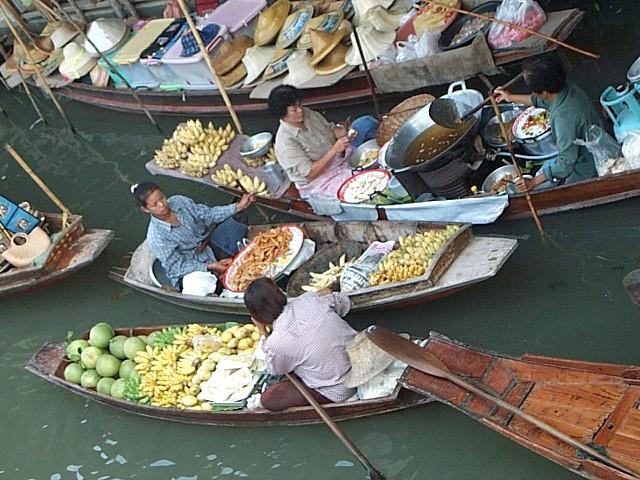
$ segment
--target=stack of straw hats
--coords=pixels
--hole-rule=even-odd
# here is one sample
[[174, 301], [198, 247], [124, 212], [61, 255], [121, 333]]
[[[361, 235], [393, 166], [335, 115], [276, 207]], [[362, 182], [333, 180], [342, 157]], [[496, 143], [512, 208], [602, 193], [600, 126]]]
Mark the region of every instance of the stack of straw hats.
[[331, 33], [318, 30], [309, 30], [313, 54], [309, 62], [314, 69], [317, 75], [329, 75], [339, 71], [347, 66], [346, 55], [348, 48], [343, 42], [352, 32], [351, 24], [344, 19], [337, 30]]
[[71, 79], [78, 79], [90, 72], [92, 68], [96, 65], [97, 59], [91, 56], [80, 44], [75, 41], [72, 41], [63, 48], [64, 59], [60, 65], [59, 70], [60, 73], [63, 77]]
[[246, 77], [248, 72], [246, 66], [242, 61], [248, 49], [253, 46], [253, 40], [245, 35], [242, 35], [232, 40], [222, 42], [216, 52], [213, 62], [214, 67], [225, 87], [233, 86], [239, 83]]

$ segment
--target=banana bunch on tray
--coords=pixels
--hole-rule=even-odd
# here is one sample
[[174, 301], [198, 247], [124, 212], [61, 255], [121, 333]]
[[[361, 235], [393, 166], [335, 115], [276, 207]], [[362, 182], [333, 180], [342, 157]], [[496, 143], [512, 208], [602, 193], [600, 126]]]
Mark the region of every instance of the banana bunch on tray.
[[[229, 164], [225, 164], [223, 168], [218, 170], [213, 173], [211, 177], [214, 183], [222, 186], [226, 186], [232, 188], [236, 188], [238, 185], [238, 176], [237, 171], [232, 168]], [[241, 171], [239, 168], [238, 170], [240, 173]]]
[[275, 150], [272, 145], [268, 152], [265, 156], [257, 157], [258, 158], [243, 157], [243, 160], [246, 165], [253, 168], [259, 168], [263, 166], [267, 163], [276, 160]]
[[343, 254], [336, 265], [329, 261], [329, 267], [326, 271], [319, 273], [310, 272], [311, 281], [308, 284], [301, 287], [305, 292], [316, 292], [325, 288], [328, 288], [338, 280], [343, 271], [354, 263], [354, 260], [346, 261], [346, 255]]
[[249, 193], [254, 194], [260, 196], [268, 196], [267, 188], [265, 182], [261, 180], [258, 176], [253, 177], [253, 178], [245, 174], [242, 170], [238, 169], [238, 181], [243, 190]]
[[178, 125], [170, 138], [164, 140], [162, 148], [155, 151], [155, 161], [160, 167], [171, 169], [179, 168], [185, 174], [196, 177], [201, 177], [207, 174], [208, 170], [216, 165], [219, 158], [229, 147], [236, 135], [230, 124], [216, 128], [211, 122], [205, 127], [200, 120], [190, 120]]

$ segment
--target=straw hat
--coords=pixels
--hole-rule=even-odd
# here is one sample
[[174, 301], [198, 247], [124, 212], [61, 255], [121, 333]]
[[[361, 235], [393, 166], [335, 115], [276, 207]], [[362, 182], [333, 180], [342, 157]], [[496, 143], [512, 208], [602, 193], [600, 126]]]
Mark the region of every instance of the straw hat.
[[91, 43], [92, 41], [101, 53], [106, 54], [114, 50], [127, 37], [128, 29], [124, 20], [115, 18], [101, 18], [92, 22], [89, 26], [84, 44], [85, 50], [94, 57], [99, 57], [99, 54]]
[[241, 62], [248, 48], [253, 45], [252, 39], [246, 36], [242, 35], [230, 41], [223, 41], [215, 54], [214, 62], [213, 64], [216, 71], [219, 75], [224, 75], [228, 73]]
[[275, 46], [255, 46], [248, 48], [242, 60], [247, 72], [247, 75], [244, 80], [244, 85], [248, 85], [254, 82], [262, 73], [268, 65], [277, 49]]
[[349, 47], [341, 43], [336, 46], [322, 61], [315, 66], [315, 73], [318, 75], [330, 75], [344, 69], [347, 65], [345, 57]]
[[77, 79], [87, 74], [94, 67], [97, 62], [98, 61], [94, 58], [76, 42], [74, 41], [65, 46], [63, 50], [64, 60], [58, 69], [64, 77]]
[[367, 382], [383, 371], [393, 363], [394, 357], [381, 349], [367, 337], [366, 330], [358, 332], [346, 349], [350, 359], [351, 367], [344, 380], [344, 385], [348, 388], [355, 388]]
[[272, 57], [269, 64], [265, 70], [262, 77], [263, 80], [269, 80], [287, 72], [288, 68], [287, 62], [289, 57], [293, 51], [292, 49], [287, 49], [283, 50], [277, 50]]
[[329, 4], [328, 11], [334, 11], [338, 10], [343, 12], [345, 18], [350, 19], [355, 13], [351, 0], [337, 0], [339, 1], [334, 1]]
[[256, 26], [254, 37], [255, 45], [261, 46], [269, 43], [277, 36], [285, 21], [289, 12], [290, 5], [288, 0], [278, 0], [272, 5], [260, 13]]
[[313, 18], [309, 21], [304, 30], [297, 43], [297, 49], [307, 49], [311, 48], [311, 42], [309, 32], [312, 29], [322, 31], [329, 33], [333, 33], [339, 26], [344, 17], [343, 11], [334, 11]]
[[5, 63], [8, 71], [12, 73], [17, 73], [21, 58], [23, 57], [23, 52], [21, 47], [19, 44], [15, 44], [11, 55], [7, 59]]
[[390, 11], [379, 5], [377, 5], [366, 12], [364, 16], [365, 21], [373, 26], [377, 30], [381, 32], [394, 32], [399, 28], [401, 19], [407, 13], [399, 10]]
[[313, 68], [309, 63], [312, 54], [305, 50], [295, 50], [287, 60], [288, 72], [287, 77], [283, 80], [283, 84], [290, 85], [298, 87], [311, 79], [316, 75]]
[[276, 47], [279, 49], [283, 49], [288, 47], [296, 41], [302, 34], [306, 26], [313, 16], [313, 5], [305, 4], [299, 9], [288, 16], [280, 32], [276, 41]]
[[90, 70], [90, 76], [92, 84], [93, 85], [100, 88], [103, 88], [107, 86], [109, 81], [109, 75], [107, 71], [103, 67], [97, 64]]
[[229, 88], [236, 85], [241, 82], [246, 75], [247, 75], [247, 71], [243, 63], [241, 62], [228, 73], [219, 77], [225, 87]]
[[33, 37], [33, 44], [34, 48], [43, 54], [47, 55], [51, 53], [54, 49], [54, 44], [49, 36], [43, 36], [42, 35]]
[[335, 32], [331, 33], [315, 30], [310, 30], [310, 35], [312, 46], [313, 55], [310, 61], [311, 66], [315, 66], [333, 50], [352, 30], [350, 22], [343, 20], [338, 28]]
[[40, 35], [45, 36], [51, 36], [54, 31], [59, 27], [62, 22], [63, 21], [50, 21], [45, 24], [45, 25], [40, 33]]
[[60, 22], [52, 33], [50, 37], [54, 45], [55, 49], [61, 49], [77, 36], [79, 33], [73, 26], [70, 22]]
[[[357, 32], [359, 36], [363, 52], [365, 56], [365, 61], [368, 62], [378, 57], [392, 45], [395, 38], [395, 32], [381, 32], [377, 30], [370, 24], [365, 24], [357, 27]], [[351, 37], [352, 45], [347, 53], [346, 60], [349, 65], [357, 66], [363, 63], [359, 52], [355, 44], [355, 38], [352, 32]]]

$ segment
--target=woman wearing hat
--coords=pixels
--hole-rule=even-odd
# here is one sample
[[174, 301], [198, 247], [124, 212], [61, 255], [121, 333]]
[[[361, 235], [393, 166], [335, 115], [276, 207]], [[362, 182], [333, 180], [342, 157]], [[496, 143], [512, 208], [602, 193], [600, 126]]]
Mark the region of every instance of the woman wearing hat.
[[[337, 125], [327, 121], [321, 114], [301, 105], [301, 98], [297, 88], [283, 84], [272, 90], [268, 101], [270, 113], [280, 119], [280, 125], [276, 134], [275, 145], [276, 157], [291, 181], [295, 183], [302, 197], [326, 196], [335, 197], [338, 189], [344, 180], [353, 174], [348, 162], [352, 149], [375, 137], [378, 123], [376, 119], [370, 116], [360, 117], [353, 122], [352, 127]], [[349, 131], [356, 131], [351, 136]]]
[[233, 256], [238, 250], [238, 242], [243, 239], [247, 230], [246, 219], [238, 215], [252, 204], [256, 197], [246, 193], [236, 204], [212, 207], [197, 203], [185, 196], [177, 195], [167, 198], [158, 185], [150, 182], [144, 182], [131, 187], [131, 191], [140, 210], [151, 215], [147, 236], [149, 248], [161, 264], [173, 286], [185, 294], [203, 296], [213, 293], [217, 290], [217, 275], [222, 274], [230, 261], [229, 257]]

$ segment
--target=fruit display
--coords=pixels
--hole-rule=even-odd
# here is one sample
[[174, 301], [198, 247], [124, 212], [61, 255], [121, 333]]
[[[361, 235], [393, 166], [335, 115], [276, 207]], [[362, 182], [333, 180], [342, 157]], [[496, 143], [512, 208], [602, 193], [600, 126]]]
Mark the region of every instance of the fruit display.
[[252, 158], [246, 156], [242, 158], [245, 164], [250, 167], [254, 168], [258, 168], [262, 167], [267, 163], [271, 161], [276, 161], [275, 148], [271, 146], [267, 154], [263, 156], [259, 157]]
[[216, 171], [211, 177], [216, 184], [233, 188], [237, 188], [239, 184], [245, 192], [262, 196], [268, 196], [268, 193], [266, 183], [258, 177], [250, 177], [241, 169], [234, 170], [229, 164], [225, 164], [224, 167]]
[[302, 290], [309, 292], [316, 292], [325, 288], [329, 288], [333, 284], [338, 281], [343, 271], [354, 263], [354, 259], [347, 261], [346, 259], [346, 255], [343, 254], [338, 261], [337, 264], [333, 264], [333, 262], [329, 262], [329, 268], [321, 273], [310, 272], [311, 280], [308, 285], [301, 286]]
[[369, 278], [371, 287], [401, 281], [420, 276], [426, 273], [431, 261], [439, 250], [454, 233], [460, 228], [456, 225], [450, 225], [443, 229], [431, 230], [404, 237], [399, 237], [398, 241], [399, 247], [387, 254], [378, 265], [378, 270], [370, 274]]
[[229, 123], [224, 127], [215, 128], [211, 121], [205, 128], [200, 120], [190, 120], [178, 125], [170, 138], [165, 139], [160, 150], [156, 150], [154, 158], [157, 165], [163, 168], [172, 169], [179, 168], [182, 173], [195, 177], [203, 177], [208, 173], [209, 169], [214, 167], [222, 153], [228, 149], [236, 134]]
[[253, 365], [253, 353], [260, 338], [257, 328], [253, 325], [225, 324], [215, 325], [192, 324], [185, 326], [164, 328], [153, 332], [147, 336], [134, 336], [116, 335], [110, 324], [100, 323], [91, 328], [88, 340], [76, 339], [67, 344], [66, 355], [70, 362], [65, 368], [63, 373], [65, 380], [116, 398], [159, 407], [187, 408], [198, 410], [209, 410], [213, 407], [200, 393], [200, 384], [207, 381], [223, 358], [242, 358], [243, 365]]

